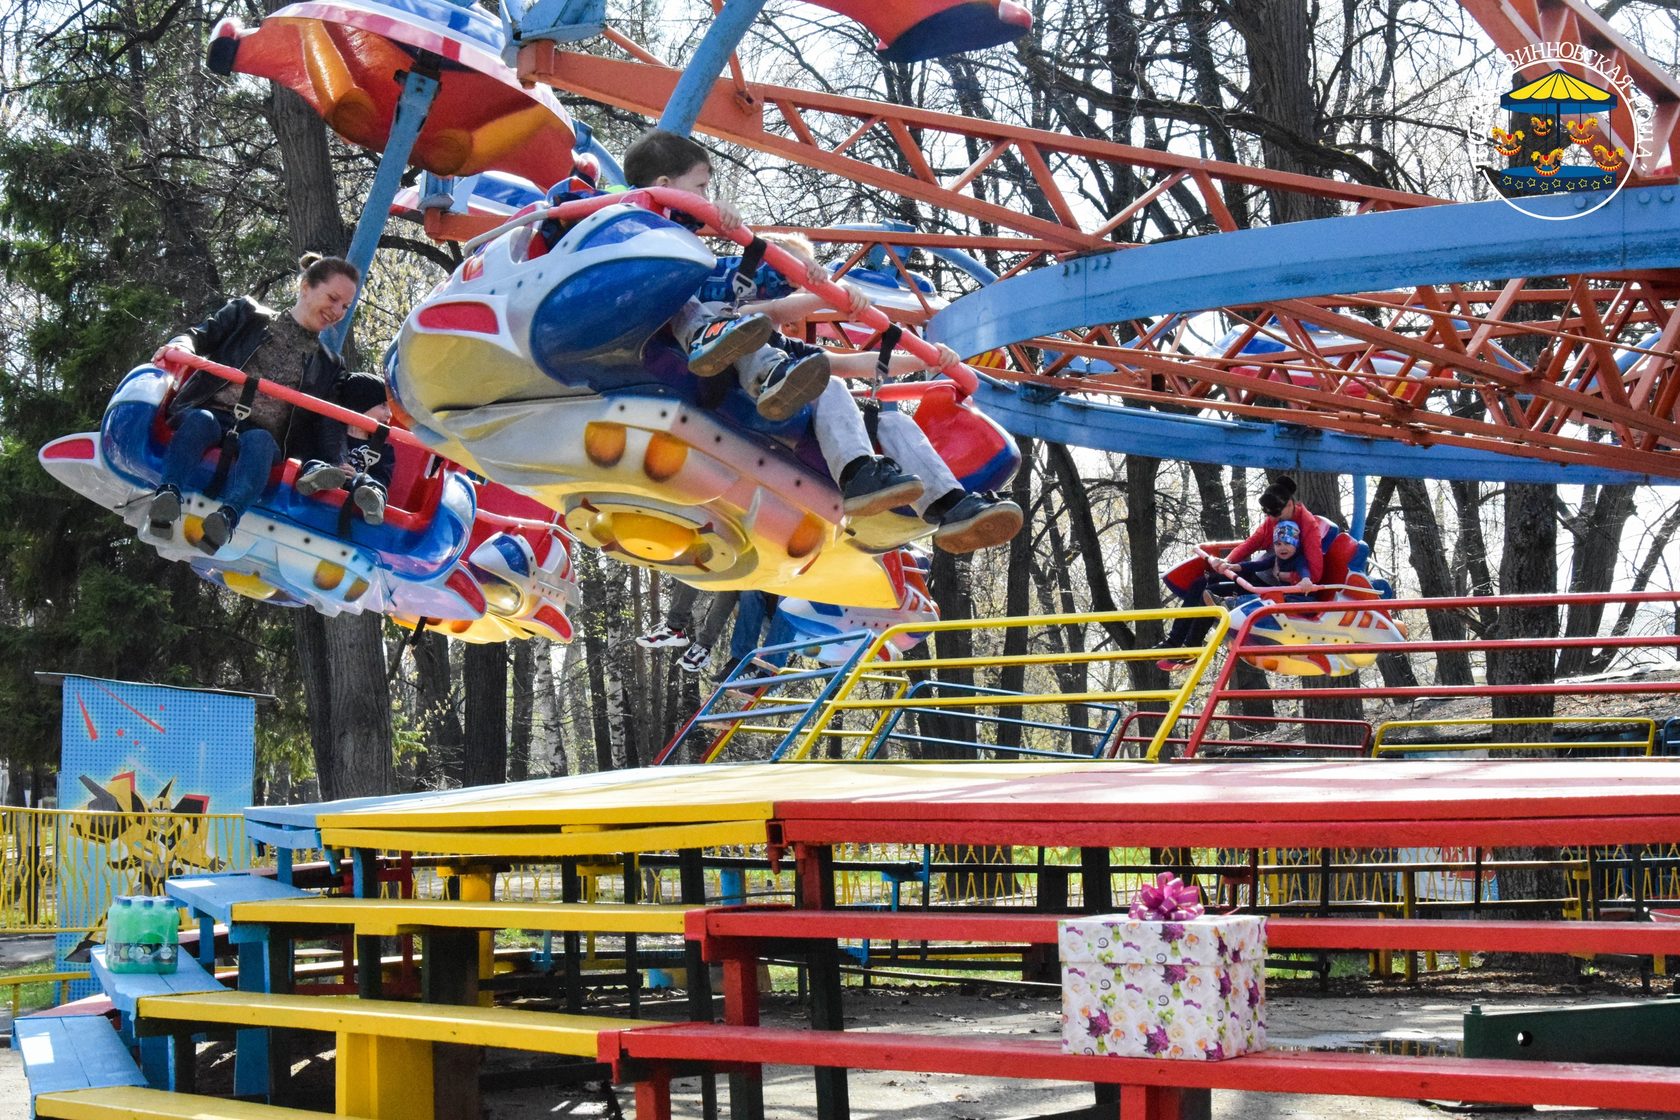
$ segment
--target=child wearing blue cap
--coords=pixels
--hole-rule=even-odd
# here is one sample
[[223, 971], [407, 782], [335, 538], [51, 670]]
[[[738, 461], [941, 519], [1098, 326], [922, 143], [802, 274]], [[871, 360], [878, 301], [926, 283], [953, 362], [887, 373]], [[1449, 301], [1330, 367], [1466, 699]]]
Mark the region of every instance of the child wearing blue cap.
[[[1253, 587], [1288, 588], [1288, 599], [1298, 599], [1314, 589], [1306, 557], [1301, 550], [1301, 526], [1293, 520], [1284, 519], [1274, 522], [1271, 553], [1237, 564], [1222, 560], [1209, 561], [1212, 571], [1180, 593], [1185, 606], [1195, 605], [1199, 601], [1209, 606], [1218, 605], [1227, 598], [1245, 593], [1239, 580]], [[1182, 617], [1176, 619], [1164, 643], [1164, 648], [1182, 648], [1200, 643], [1217, 620], [1211, 617]], [[1194, 660], [1167, 658], [1158, 662], [1158, 667], [1168, 672], [1194, 665]]]

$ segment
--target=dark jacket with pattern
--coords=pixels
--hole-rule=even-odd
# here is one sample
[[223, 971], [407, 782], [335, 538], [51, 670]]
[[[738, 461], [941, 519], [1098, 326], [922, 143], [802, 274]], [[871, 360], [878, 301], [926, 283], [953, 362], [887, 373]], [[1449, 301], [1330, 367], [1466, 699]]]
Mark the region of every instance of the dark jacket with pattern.
[[[171, 340], [172, 345], [182, 346], [207, 359], [235, 368], [242, 368], [268, 338], [270, 324], [278, 313], [245, 296], [232, 299], [201, 323]], [[347, 434], [344, 426], [307, 410], [293, 408], [281, 452], [289, 457], [321, 459], [333, 463], [344, 462]], [[341, 356], [321, 344], [306, 364], [300, 391], [330, 402], [336, 401], [340, 382], [347, 376]], [[203, 407], [227, 382], [205, 371], [193, 371], [172, 400], [168, 417], [173, 424], [186, 411]]]

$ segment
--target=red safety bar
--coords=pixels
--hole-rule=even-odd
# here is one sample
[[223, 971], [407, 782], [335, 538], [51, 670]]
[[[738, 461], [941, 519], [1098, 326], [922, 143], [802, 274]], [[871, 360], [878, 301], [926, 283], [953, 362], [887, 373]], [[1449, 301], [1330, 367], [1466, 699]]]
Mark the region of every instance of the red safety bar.
[[[255, 378], [258, 392], [356, 428], [370, 429], [379, 427], [379, 423], [364, 415], [268, 380]], [[168, 346], [161, 352], [161, 368], [181, 367], [205, 372], [238, 385], [243, 385], [253, 377], [235, 368], [214, 362], [182, 347]], [[389, 442], [404, 445], [430, 455], [430, 449], [409, 433], [398, 427], [388, 426]]]
[[[1360, 732], [1360, 742], [1352, 744], [1332, 744], [1268, 742], [1267, 746], [1276, 749], [1311, 749], [1363, 755], [1369, 753], [1374, 733], [1368, 722], [1348, 719], [1234, 714], [1216, 715], [1212, 719], [1225, 722], [1259, 723], [1298, 726], [1316, 725], [1354, 728]], [[1162, 712], [1138, 709], [1128, 713], [1121, 722], [1105, 758], [1120, 758], [1119, 747], [1128, 742], [1151, 743], [1154, 736], [1144, 734], [1128, 735], [1127, 731], [1134, 722], [1146, 718], [1162, 718]], [[1202, 739], [1197, 746], [1233, 746], [1252, 745], [1252, 740], [1226, 739]], [[1197, 711], [1185, 711], [1180, 713], [1175, 722], [1200, 719], [1204, 713]], [[1162, 742], [1170, 744], [1188, 745], [1192, 739], [1188, 736], [1170, 736]]]
[[[757, 236], [744, 225], [727, 231], [720, 229], [717, 206], [697, 195], [665, 187], [647, 187], [567, 202], [521, 215], [469, 240], [463, 248], [471, 251], [509, 230], [544, 220], [577, 221], [608, 206], [625, 204], [679, 211], [705, 221], [718, 235], [745, 247]], [[774, 244], [766, 244], [765, 261], [794, 286], [816, 292], [838, 311], [848, 308], [849, 296], [838, 284], [828, 280], [813, 285], [808, 283], [807, 266], [791, 253]], [[946, 375], [965, 397], [974, 394], [979, 379], [971, 368], [959, 361], [948, 366], [935, 367], [937, 348], [914, 334], [904, 333], [898, 345]], [[872, 307], [856, 318], [877, 331], [884, 331], [893, 325], [885, 314]], [[893, 393], [892, 400], [910, 395]]]

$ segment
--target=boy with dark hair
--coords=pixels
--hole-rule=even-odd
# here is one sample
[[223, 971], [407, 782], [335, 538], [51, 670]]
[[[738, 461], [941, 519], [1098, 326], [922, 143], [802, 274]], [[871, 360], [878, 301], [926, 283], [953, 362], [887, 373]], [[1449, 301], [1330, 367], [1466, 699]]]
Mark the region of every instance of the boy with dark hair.
[[[689, 351], [689, 369], [699, 377], [712, 377], [734, 368], [744, 391], [755, 401], [759, 414], [772, 421], [785, 420], [816, 398], [829, 378], [827, 358], [821, 351], [793, 351], [772, 343], [772, 323], [760, 316], [735, 316], [727, 301], [702, 302], [695, 297], [670, 322], [678, 341]], [[643, 134], [625, 153], [625, 178], [631, 187], [668, 187], [708, 197], [713, 173], [708, 153], [693, 140], [654, 128]], [[727, 201], [715, 201], [721, 231], [728, 232], [744, 224], [737, 209]], [[674, 219], [693, 225], [690, 216], [673, 214]]]
[[[818, 398], [830, 382], [829, 357], [820, 347], [797, 344], [776, 334], [772, 320], [763, 314], [737, 315], [727, 302], [705, 302], [693, 297], [672, 317], [671, 328], [679, 343], [688, 351], [688, 368], [699, 377], [712, 377], [734, 367], [744, 391], [755, 400], [759, 414], [772, 421], [785, 420]], [[712, 171], [709, 153], [691, 139], [657, 128], [644, 132], [625, 152], [623, 172], [630, 188], [666, 187], [710, 198]], [[886, 456], [871, 455], [861, 461], [847, 465], [844, 478], [838, 478], [847, 515], [855, 517], [873, 516], [914, 500], [922, 493], [922, 484]], [[729, 232], [745, 224], [737, 208], [725, 200], [714, 201], [720, 231]], [[696, 231], [703, 223], [679, 211], [669, 211], [668, 217]], [[558, 232], [545, 226], [543, 233], [550, 244], [558, 242]], [[813, 265], [812, 279], [828, 278]]]

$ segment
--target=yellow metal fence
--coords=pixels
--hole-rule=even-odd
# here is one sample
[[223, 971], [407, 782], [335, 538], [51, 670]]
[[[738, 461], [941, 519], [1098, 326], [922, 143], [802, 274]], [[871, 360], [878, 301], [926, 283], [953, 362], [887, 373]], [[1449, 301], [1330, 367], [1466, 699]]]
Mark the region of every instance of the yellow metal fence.
[[0, 808], [0, 932], [85, 932], [96, 927], [116, 894], [161, 894], [164, 881], [171, 876], [253, 866], [254, 851], [244, 836], [244, 818], [237, 814], [136, 813]]

